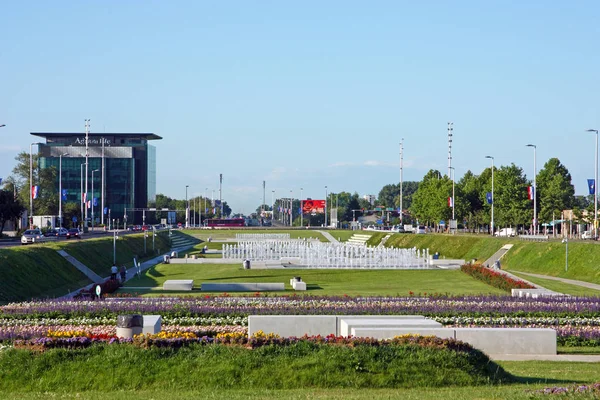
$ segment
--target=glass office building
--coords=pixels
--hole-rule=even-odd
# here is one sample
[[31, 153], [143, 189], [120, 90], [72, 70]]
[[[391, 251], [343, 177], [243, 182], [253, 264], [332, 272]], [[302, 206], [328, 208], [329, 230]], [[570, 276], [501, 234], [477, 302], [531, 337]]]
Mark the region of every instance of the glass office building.
[[[104, 207], [106, 211], [104, 219], [107, 220], [109, 212], [112, 219], [119, 219], [122, 224], [126, 209], [146, 208], [149, 201], [155, 200], [156, 192], [156, 149], [148, 141], [163, 139], [152, 133], [88, 133], [88, 200], [96, 199], [95, 216], [96, 221], [101, 221], [102, 207], [102, 192], [104, 188]], [[86, 133], [50, 133], [32, 132], [31, 135], [44, 138], [46, 142], [39, 145], [39, 169], [54, 167], [59, 171], [59, 158], [62, 154], [62, 188], [64, 193], [63, 202], [77, 202], [80, 206], [85, 191]], [[142, 224], [141, 213], [127, 212], [127, 224]], [[58, 194], [59, 181], [57, 177], [56, 185]], [[101, 171], [104, 159], [104, 175]], [[92, 216], [88, 208], [88, 217]]]

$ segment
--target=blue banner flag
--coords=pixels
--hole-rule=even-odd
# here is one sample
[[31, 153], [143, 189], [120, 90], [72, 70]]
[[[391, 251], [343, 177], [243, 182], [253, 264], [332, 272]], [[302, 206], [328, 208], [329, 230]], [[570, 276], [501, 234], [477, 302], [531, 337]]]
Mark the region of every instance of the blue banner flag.
[[66, 201], [67, 200], [67, 196], [68, 192], [67, 189], [62, 189], [62, 192], [61, 197], [63, 201]]
[[105, 214], [103, 215], [107, 215], [108, 211], [108, 207], [104, 207], [103, 213]]
[[95, 198], [94, 196], [93, 201], [93, 205], [94, 207], [98, 206], [98, 198]]
[[588, 182], [589, 194], [591, 195], [595, 194], [595, 179], [588, 179], [587, 182]]
[[492, 194], [491, 192], [487, 192], [486, 195], [487, 202], [488, 204], [492, 204], [493, 201]]
[[0, 178], [0, 185], [2, 182], [2, 178]]

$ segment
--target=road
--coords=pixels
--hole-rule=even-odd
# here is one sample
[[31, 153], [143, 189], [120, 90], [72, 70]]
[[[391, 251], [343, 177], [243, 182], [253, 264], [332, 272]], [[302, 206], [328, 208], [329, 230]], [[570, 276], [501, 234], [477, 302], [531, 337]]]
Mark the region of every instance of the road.
[[[86, 240], [92, 238], [107, 237], [113, 235], [113, 231], [102, 231], [99, 229], [94, 232], [90, 232], [81, 235], [81, 240]], [[10, 247], [21, 246], [20, 238], [21, 237], [7, 240], [0, 240], [0, 249]], [[77, 239], [67, 239], [64, 237], [45, 237], [46, 242], [65, 241], [79, 240]], [[136, 232], [120, 230], [116, 232], [120, 235], [123, 235], [137, 233], [142, 233], [140, 232]]]

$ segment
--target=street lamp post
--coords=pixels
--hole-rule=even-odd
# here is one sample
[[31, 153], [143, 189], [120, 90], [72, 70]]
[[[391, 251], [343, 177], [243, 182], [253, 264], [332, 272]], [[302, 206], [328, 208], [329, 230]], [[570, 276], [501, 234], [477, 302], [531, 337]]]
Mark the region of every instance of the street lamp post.
[[537, 234], [537, 198], [536, 177], [537, 173], [536, 168], [536, 145], [530, 144], [529, 144], [525, 146], [528, 147], [532, 147], [534, 150], [534, 171], [533, 192], [534, 211], [533, 222], [533, 235]]
[[64, 156], [68, 156], [68, 152], [63, 154], [59, 155], [59, 226], [63, 228], [62, 207], [62, 157]]
[[596, 134], [595, 155], [595, 169], [594, 192], [594, 202], [595, 206], [594, 221], [594, 239], [597, 239], [598, 235], [598, 199], [597, 195], [598, 191], [597, 189], [598, 177], [598, 131], [597, 129], [588, 129], [587, 132], [592, 132]]
[[327, 192], [328, 187], [326, 185], [325, 187], [326, 192], [325, 201], [325, 222], [324, 226], [326, 229], [327, 225], [327, 204], [328, 190]]
[[189, 185], [186, 185], [186, 204], [185, 227], [188, 228], [189, 228], [189, 210], [188, 193], [188, 189]]
[[275, 190], [272, 190], [272, 202], [271, 225], [272, 227], [274, 224], [274, 207], [275, 209], [274, 196]]
[[30, 183], [29, 181], [30, 187], [30, 214], [29, 218], [30, 222], [30, 229], [34, 228], [33, 227], [33, 173], [33, 167], [32, 146], [34, 145], [38, 145], [42, 143], [36, 142], [30, 144]]
[[86, 164], [87, 163], [82, 163], [80, 168], [81, 172], [81, 181], [80, 185], [81, 191], [81, 198], [80, 196], [81, 202], [80, 200], [81, 206], [81, 215], [80, 226], [83, 226], [84, 220], [84, 209], [86, 206], [86, 202], [84, 198], [83, 185], [83, 168]]
[[491, 225], [490, 223], [491, 230], [491, 234], [493, 237], [494, 233], [494, 157], [490, 156], [486, 156], [485, 158], [487, 158], [491, 159], [492, 163], [491, 171], [492, 175], [492, 183], [491, 202]]
[[565, 246], [566, 251], [565, 256], [565, 272], [568, 272], [568, 237], [565, 237], [562, 241], [562, 243], [565, 243], [566, 248]]
[[455, 167], [450, 166], [449, 169], [451, 171], [452, 177], [452, 219], [450, 222], [449, 227], [450, 225], [450, 229], [454, 234], [454, 228], [452, 228], [455, 218]]
[[303, 188], [300, 188], [300, 215], [301, 217], [300, 226], [303, 227], [303, 209], [302, 205], [303, 201]]
[[113, 233], [113, 264], [116, 264], [116, 240], [119, 239], [117, 232], [117, 230], [114, 230]]
[[289, 210], [290, 228], [293, 224], [293, 192], [294, 191], [290, 190], [290, 206]]
[[98, 169], [96, 169], [91, 171], [92, 176], [91, 189], [91, 193], [92, 197], [91, 202], [91, 216], [92, 222], [91, 227], [92, 225], [92, 231], [94, 231], [94, 173], [101, 171]]

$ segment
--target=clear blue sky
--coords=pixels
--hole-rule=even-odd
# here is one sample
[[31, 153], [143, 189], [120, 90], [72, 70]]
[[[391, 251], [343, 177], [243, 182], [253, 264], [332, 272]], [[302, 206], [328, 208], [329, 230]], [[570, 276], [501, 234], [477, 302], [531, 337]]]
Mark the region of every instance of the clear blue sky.
[[153, 132], [165, 138], [157, 144], [157, 192], [183, 199], [188, 184], [191, 195], [218, 190], [219, 173], [224, 175], [223, 195], [235, 212], [255, 210], [262, 198], [262, 181], [267, 180], [267, 204], [274, 189], [276, 196], [299, 196], [301, 186], [305, 197], [322, 198], [326, 190], [377, 194], [382, 185], [399, 182], [399, 141], [405, 139], [405, 180], [420, 180], [431, 167], [447, 172], [447, 121], [454, 121], [453, 161], [458, 179], [469, 169], [478, 174], [489, 165], [488, 154], [495, 157], [497, 166], [513, 162], [525, 169], [528, 178], [533, 176], [533, 152], [526, 144], [537, 144], [537, 170], [551, 157], [558, 157], [570, 170], [578, 195], [587, 192], [586, 179], [594, 176], [594, 135], [583, 131], [600, 128], [600, 3], [596, 1], [378, 1], [232, 2], [182, 1], [3, 1], [0, 5], [0, 123], [8, 125], [0, 130], [0, 177], [6, 177], [13, 167], [16, 153], [29, 148], [31, 131], [83, 131], [85, 118], [90, 118], [94, 132]]

